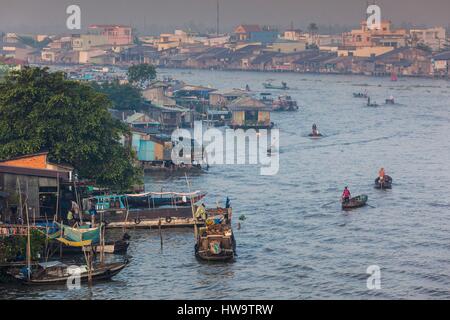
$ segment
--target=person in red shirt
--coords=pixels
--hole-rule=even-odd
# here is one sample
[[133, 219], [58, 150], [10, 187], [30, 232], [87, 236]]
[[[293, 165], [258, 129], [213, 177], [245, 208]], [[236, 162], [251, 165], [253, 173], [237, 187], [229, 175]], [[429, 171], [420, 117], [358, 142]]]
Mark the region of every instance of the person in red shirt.
[[379, 176], [380, 182], [383, 182], [385, 177], [385, 172], [384, 168], [381, 168], [379, 171]]
[[343, 203], [348, 203], [350, 201], [351, 195], [351, 194], [347, 186], [344, 189], [342, 196], [342, 199]]

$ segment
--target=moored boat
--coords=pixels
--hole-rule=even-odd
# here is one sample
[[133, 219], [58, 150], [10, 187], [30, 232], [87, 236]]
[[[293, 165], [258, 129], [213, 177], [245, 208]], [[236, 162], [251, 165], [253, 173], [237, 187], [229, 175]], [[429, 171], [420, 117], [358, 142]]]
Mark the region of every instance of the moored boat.
[[296, 111], [300, 108], [299, 107], [296, 101], [291, 98], [293, 97], [285, 95], [287, 96], [279, 96], [278, 100], [273, 102], [273, 111]]
[[286, 82], [281, 82], [281, 85], [275, 85], [270, 82], [267, 82], [263, 83], [264, 88], [269, 89], [286, 90], [290, 89], [289, 88]]
[[59, 261], [52, 261], [44, 263], [40, 263], [36, 266], [31, 268], [29, 273], [27, 268], [11, 268], [8, 272], [12, 277], [24, 284], [29, 285], [61, 285], [70, 283], [70, 280], [74, 278], [75, 275], [79, 276], [80, 282], [86, 282], [90, 279], [93, 281], [109, 280], [116, 275], [128, 265], [128, 259], [123, 262], [103, 263], [94, 264], [89, 272], [87, 265], [81, 266], [77, 266], [75, 270], [73, 266], [69, 266]]
[[385, 175], [383, 181], [379, 181], [381, 180], [379, 176], [375, 179], [375, 183], [374, 187], [377, 189], [391, 189], [393, 180], [391, 176]]
[[357, 196], [352, 198], [348, 201], [346, 202], [342, 202], [342, 209], [344, 210], [357, 208], [365, 206], [367, 204], [368, 196], [366, 195], [359, 195]]

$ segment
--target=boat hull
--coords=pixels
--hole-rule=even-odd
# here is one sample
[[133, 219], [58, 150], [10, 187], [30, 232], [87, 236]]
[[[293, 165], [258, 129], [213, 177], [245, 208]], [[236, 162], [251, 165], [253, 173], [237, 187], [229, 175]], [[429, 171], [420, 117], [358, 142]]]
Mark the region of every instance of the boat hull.
[[375, 179], [375, 181], [374, 188], [379, 189], [392, 189], [392, 183], [393, 179], [389, 176], [385, 176], [385, 180], [382, 184], [381, 182], [380, 184], [379, 177]]
[[366, 195], [363, 195], [355, 197], [351, 199], [350, 200], [350, 201], [346, 203], [343, 202], [342, 205], [342, 209], [345, 210], [349, 210], [362, 207], [366, 205], [367, 203], [368, 198]]

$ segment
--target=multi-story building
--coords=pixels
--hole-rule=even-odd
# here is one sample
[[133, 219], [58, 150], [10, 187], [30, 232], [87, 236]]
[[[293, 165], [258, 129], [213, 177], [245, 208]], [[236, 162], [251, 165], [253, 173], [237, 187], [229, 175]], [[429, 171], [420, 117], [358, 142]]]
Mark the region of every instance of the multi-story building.
[[406, 46], [407, 31], [403, 29], [392, 30], [392, 25], [390, 21], [382, 21], [379, 28], [369, 28], [366, 21], [362, 21], [360, 29], [355, 29], [343, 34], [343, 46], [354, 47], [384, 46], [397, 48]]
[[92, 34], [101, 35], [106, 37], [108, 44], [115, 46], [131, 45], [133, 42], [132, 28], [130, 26], [118, 25], [91, 25], [89, 28], [89, 33]]
[[429, 47], [434, 51], [438, 51], [442, 49], [446, 43], [446, 29], [442, 27], [433, 27], [435, 28], [421, 29], [410, 29], [410, 35], [411, 41], [413, 45], [423, 44]]

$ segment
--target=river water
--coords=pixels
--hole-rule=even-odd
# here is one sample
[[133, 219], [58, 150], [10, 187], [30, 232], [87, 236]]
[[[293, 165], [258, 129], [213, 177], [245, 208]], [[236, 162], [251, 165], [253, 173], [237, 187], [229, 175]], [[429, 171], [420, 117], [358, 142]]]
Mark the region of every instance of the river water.
[[[405, 79], [393, 82], [386, 78], [241, 72], [162, 70], [162, 74], [169, 75], [193, 84], [208, 85], [221, 89], [243, 88], [247, 83], [252, 90], [263, 90], [261, 83], [270, 78], [277, 82], [286, 81], [291, 88], [288, 92], [302, 107], [297, 113], [273, 113], [272, 119], [280, 130], [280, 168], [277, 175], [261, 176], [258, 166], [232, 165], [212, 166], [207, 173], [190, 177], [192, 188], [208, 191], [206, 203], [212, 206], [218, 201], [222, 204], [227, 195], [232, 201], [238, 257], [234, 263], [210, 264], [197, 261], [194, 256], [194, 239], [192, 230], [163, 230], [163, 249], [157, 230], [132, 230], [129, 253], [132, 257], [130, 265], [111, 281], [75, 290], [60, 288], [28, 288], [9, 286], [0, 288], [2, 298], [67, 299], [361, 299], [450, 298], [450, 129], [450, 83], [441, 80]], [[186, 191], [185, 176], [146, 176], [146, 189]], [[350, 212], [341, 211], [339, 198], [345, 184], [353, 194], [368, 194], [370, 205]], [[381, 166], [394, 178], [393, 190], [381, 191], [373, 189], [373, 182]], [[380, 266], [381, 290], [367, 290], [367, 267]], [[366, 90], [381, 106], [374, 108], [365, 107], [364, 99], [354, 99], [351, 93]], [[316, 123], [325, 137], [318, 141], [307, 138], [312, 123]], [[384, 105], [384, 100], [392, 94], [399, 105]], [[241, 214], [246, 216], [239, 230], [235, 227]]]

